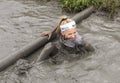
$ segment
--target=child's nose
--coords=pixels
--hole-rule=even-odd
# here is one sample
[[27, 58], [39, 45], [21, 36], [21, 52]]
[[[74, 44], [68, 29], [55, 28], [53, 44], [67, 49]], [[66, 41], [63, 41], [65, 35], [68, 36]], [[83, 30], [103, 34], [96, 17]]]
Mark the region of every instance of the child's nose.
[[75, 38], [75, 35], [72, 35], [72, 38]]

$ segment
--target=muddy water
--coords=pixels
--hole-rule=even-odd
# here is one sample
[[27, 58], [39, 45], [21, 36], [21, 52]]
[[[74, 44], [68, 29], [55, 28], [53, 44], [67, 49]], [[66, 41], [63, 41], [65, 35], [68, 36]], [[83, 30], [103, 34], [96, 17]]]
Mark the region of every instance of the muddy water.
[[[0, 83], [120, 83], [120, 78], [119, 80], [120, 74], [120, 42], [120, 13], [112, 20], [108, 19], [104, 13], [95, 13], [78, 25], [80, 34], [84, 37], [84, 39], [93, 45], [95, 49], [95, 52], [91, 53], [88, 57], [88, 54], [86, 57], [82, 57], [78, 60], [69, 62], [67, 61], [59, 65], [55, 65], [47, 63], [37, 63], [33, 65], [29, 64], [30, 63], [25, 60], [21, 60], [9, 69], [0, 75]], [[1, 21], [0, 22], [1, 23], [0, 28], [0, 45], [1, 59], [6, 57], [2, 55], [8, 54], [20, 48], [29, 42], [39, 37], [39, 33], [45, 30], [47, 30], [55, 24], [58, 17], [62, 15], [61, 9], [56, 5], [58, 4], [52, 4], [55, 2], [49, 2], [45, 3], [27, 0], [3, 0], [1, 1], [0, 2], [0, 6], [1, 10], [0, 17]], [[19, 74], [20, 69], [22, 73], [23, 74]], [[37, 54], [32, 54], [35, 55], [40, 53], [35, 53]], [[26, 69], [23, 68], [25, 67]]]
[[41, 1], [43, 0], [1, 0], [0, 3], [0, 54], [0, 59], [4, 58], [4, 57], [13, 52], [19, 49], [28, 43], [40, 36], [40, 32], [47, 30], [54, 26], [55, 26], [57, 18], [62, 15], [62, 11], [57, 4], [53, 1], [49, 2], [45, 2], [45, 0]]

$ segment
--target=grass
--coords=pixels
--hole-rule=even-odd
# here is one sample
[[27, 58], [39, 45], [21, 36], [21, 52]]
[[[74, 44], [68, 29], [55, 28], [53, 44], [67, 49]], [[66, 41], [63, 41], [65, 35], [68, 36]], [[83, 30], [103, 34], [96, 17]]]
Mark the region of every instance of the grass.
[[62, 0], [62, 8], [69, 12], [78, 12], [84, 9], [90, 5], [90, 0]]
[[117, 11], [120, 7], [120, 0], [60, 0], [61, 2], [61, 4], [62, 8], [68, 12], [78, 12], [85, 9], [86, 8], [93, 5], [94, 6], [99, 10], [103, 11], [108, 12], [110, 16], [111, 16], [117, 12]]

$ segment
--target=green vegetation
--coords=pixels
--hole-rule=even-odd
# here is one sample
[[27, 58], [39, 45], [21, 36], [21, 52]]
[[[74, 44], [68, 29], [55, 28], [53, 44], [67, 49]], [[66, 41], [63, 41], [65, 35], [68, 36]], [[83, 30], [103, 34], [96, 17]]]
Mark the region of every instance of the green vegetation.
[[66, 11], [71, 12], [78, 12], [84, 9], [89, 6], [90, 6], [91, 0], [63, 0], [61, 1], [62, 3], [62, 9], [63, 7]]
[[66, 11], [73, 12], [78, 12], [88, 7], [93, 5], [98, 9], [104, 11], [111, 13], [109, 14], [111, 15], [117, 12], [117, 9], [120, 8], [120, 0], [60, 0], [62, 4], [62, 8], [66, 10]]

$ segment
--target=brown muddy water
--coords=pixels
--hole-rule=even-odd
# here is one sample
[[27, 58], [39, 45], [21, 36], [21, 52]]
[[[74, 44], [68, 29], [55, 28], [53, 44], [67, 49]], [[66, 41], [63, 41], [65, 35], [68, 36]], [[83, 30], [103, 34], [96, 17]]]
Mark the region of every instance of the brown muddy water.
[[[20, 60], [8, 69], [2, 73], [0, 75], [0, 83], [120, 83], [120, 78], [119, 80], [120, 74], [120, 12], [119, 14], [115, 16], [114, 20], [108, 19], [104, 13], [95, 13], [78, 25], [80, 34], [84, 37], [84, 39], [93, 45], [95, 49], [95, 52], [91, 53], [91, 54], [79, 59], [80, 60], [75, 60], [70, 62], [66, 61], [64, 63], [57, 65], [55, 65], [47, 63], [37, 63], [31, 66], [27, 60]], [[1, 45], [0, 52], [0, 59], [2, 59], [8, 55], [9, 54], [17, 50], [18, 50], [28, 43], [40, 37], [40, 32], [51, 29], [56, 23], [59, 16], [63, 15], [62, 11], [57, 2], [52, 0], [48, 2], [42, 0], [38, 1], [30, 0], [1, 0], [0, 3], [0, 47]], [[38, 53], [33, 54], [34, 56], [39, 55], [39, 51]]]

